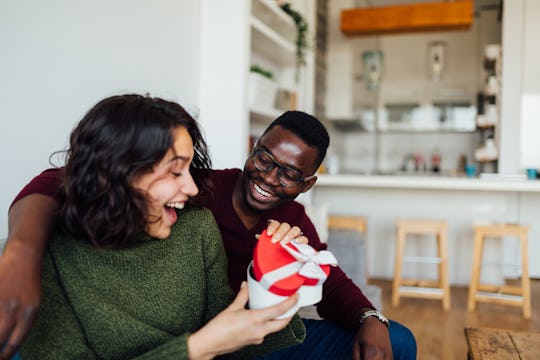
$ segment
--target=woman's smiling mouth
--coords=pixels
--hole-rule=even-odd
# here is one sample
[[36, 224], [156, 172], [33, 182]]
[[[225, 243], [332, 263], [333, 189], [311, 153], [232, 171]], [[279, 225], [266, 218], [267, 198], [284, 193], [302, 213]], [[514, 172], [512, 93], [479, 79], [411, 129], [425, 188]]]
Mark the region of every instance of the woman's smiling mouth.
[[178, 209], [183, 209], [185, 204], [184, 202], [171, 202], [166, 204], [167, 207], [170, 207]]

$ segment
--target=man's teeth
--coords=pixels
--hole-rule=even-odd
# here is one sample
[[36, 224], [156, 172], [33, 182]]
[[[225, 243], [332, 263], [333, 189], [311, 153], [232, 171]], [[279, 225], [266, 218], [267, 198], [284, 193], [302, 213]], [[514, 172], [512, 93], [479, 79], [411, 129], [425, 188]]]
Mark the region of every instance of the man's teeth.
[[170, 202], [172, 203], [167, 203], [166, 206], [171, 207], [178, 209], [183, 209], [185, 204], [186, 203], [180, 202]]
[[268, 197], [272, 196], [271, 195], [271, 194], [265, 191], [256, 184], [254, 184], [254, 189], [255, 187], [256, 192], [263, 196]]

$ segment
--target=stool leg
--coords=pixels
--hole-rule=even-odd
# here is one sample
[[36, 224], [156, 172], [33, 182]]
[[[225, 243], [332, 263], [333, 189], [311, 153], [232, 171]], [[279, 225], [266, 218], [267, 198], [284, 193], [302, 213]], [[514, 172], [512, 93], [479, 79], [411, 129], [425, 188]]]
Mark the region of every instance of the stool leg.
[[394, 274], [392, 296], [392, 306], [398, 306], [400, 301], [399, 293], [401, 282], [401, 271], [403, 255], [405, 239], [406, 233], [405, 235], [404, 229], [400, 226], [398, 226], [397, 233], [397, 239], [395, 261]]
[[443, 290], [443, 297], [442, 301], [444, 310], [450, 310], [450, 291], [448, 277], [448, 270], [447, 247], [447, 239], [446, 230], [441, 230], [438, 234], [438, 255], [440, 259], [439, 268], [439, 279], [440, 285]]
[[531, 315], [531, 300], [530, 281], [528, 267], [528, 251], [527, 234], [523, 232], [520, 234], [521, 248], [521, 253], [522, 269], [521, 282], [523, 301], [523, 317], [526, 319], [530, 319]]
[[474, 236], [474, 244], [473, 253], [472, 270], [468, 298], [468, 311], [474, 311], [476, 307], [476, 294], [479, 284], [481, 267], [483, 247], [483, 234], [479, 231], [475, 229]]

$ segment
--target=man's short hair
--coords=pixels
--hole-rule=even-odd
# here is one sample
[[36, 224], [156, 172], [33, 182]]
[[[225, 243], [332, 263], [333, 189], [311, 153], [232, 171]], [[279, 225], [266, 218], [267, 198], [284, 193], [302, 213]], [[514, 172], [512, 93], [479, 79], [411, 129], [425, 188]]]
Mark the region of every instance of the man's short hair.
[[317, 167], [321, 164], [325, 156], [330, 141], [328, 132], [324, 126], [318, 119], [311, 115], [301, 111], [287, 111], [274, 120], [265, 131], [265, 133], [272, 129], [274, 126], [279, 126], [290, 131], [300, 138], [308, 145], [317, 149], [318, 150]]

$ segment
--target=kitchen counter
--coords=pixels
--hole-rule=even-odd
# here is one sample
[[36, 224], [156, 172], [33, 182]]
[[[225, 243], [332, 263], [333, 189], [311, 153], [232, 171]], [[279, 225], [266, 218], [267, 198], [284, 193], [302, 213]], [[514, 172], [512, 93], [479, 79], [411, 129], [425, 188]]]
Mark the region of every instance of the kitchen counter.
[[[477, 178], [455, 177], [433, 174], [363, 175], [357, 174], [319, 175], [314, 187], [310, 192], [310, 205], [327, 209], [330, 214], [366, 216], [368, 222], [367, 245], [370, 277], [392, 279], [395, 248], [395, 221], [401, 218], [442, 219], [448, 222], [449, 277], [452, 285], [468, 285], [471, 272], [474, 224], [500, 222], [529, 224], [531, 228], [529, 235], [529, 269], [531, 277], [540, 277], [540, 263], [534, 260], [533, 254], [540, 254], [540, 227], [537, 222], [540, 211], [540, 181], [515, 179], [517, 176], [503, 177], [490, 174], [488, 178]], [[492, 243], [485, 255], [488, 261], [515, 265], [504, 267], [488, 267], [482, 271], [487, 281], [497, 284], [503, 276], [510, 278], [518, 277], [520, 254], [514, 238]], [[435, 255], [434, 241], [423, 242], [419, 239], [407, 245], [406, 252], [422, 256], [431, 256]], [[404, 271], [404, 277], [421, 278], [420, 274], [427, 275], [429, 281], [437, 272], [423, 264], [410, 264]]]
[[540, 192], [540, 181], [536, 180], [518, 180], [503, 178], [504, 177], [486, 179], [429, 175], [354, 175], [350, 174], [328, 175], [319, 175], [315, 187], [353, 187], [376, 188], [414, 189], [435, 190], [459, 190], [482, 191], [532, 192]]

